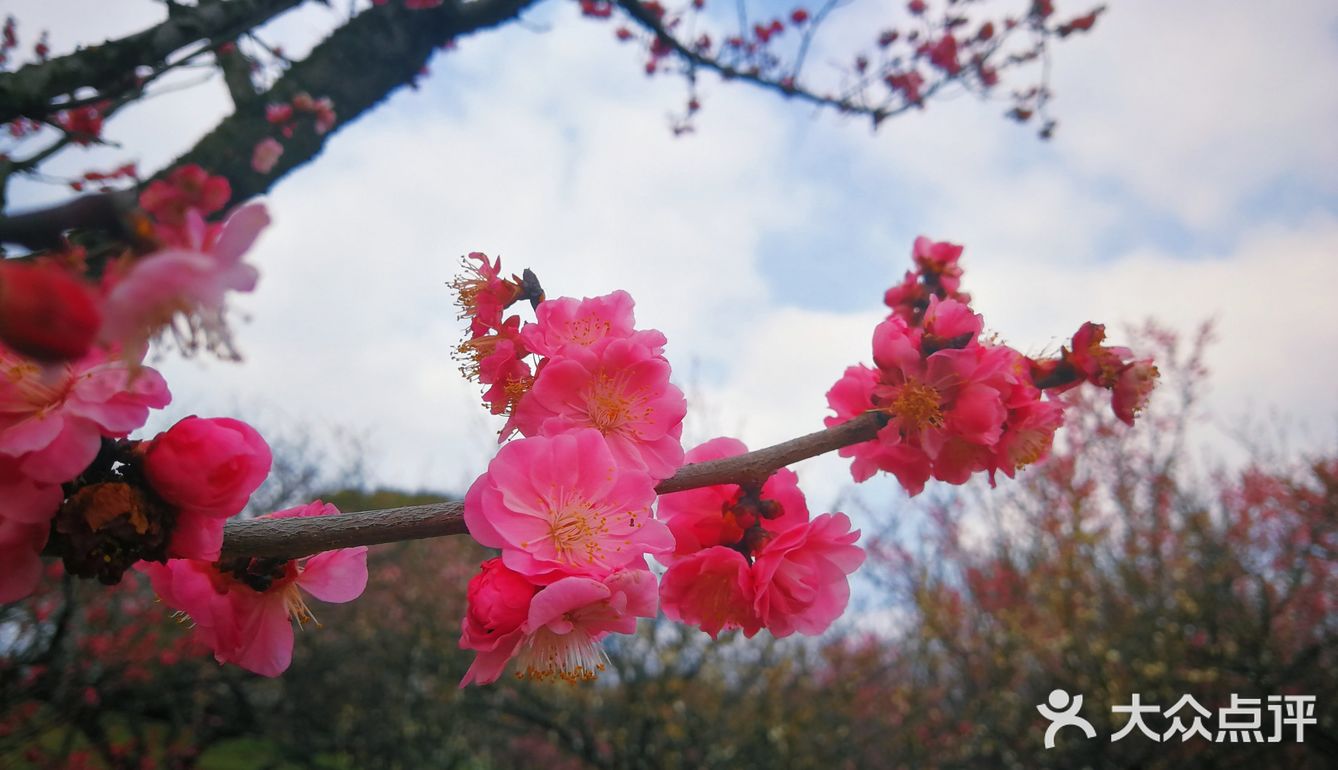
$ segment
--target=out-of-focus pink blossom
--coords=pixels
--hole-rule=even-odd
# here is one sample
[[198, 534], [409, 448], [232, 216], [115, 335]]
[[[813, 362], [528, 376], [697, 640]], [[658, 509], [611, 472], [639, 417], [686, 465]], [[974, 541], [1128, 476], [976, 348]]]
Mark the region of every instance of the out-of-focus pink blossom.
[[16, 352], [42, 361], [60, 361], [80, 358], [87, 354], [98, 333], [101, 317], [92, 288], [69, 270], [51, 262], [25, 263], [5, 259], [0, 262], [0, 341]]
[[1142, 359], [1126, 365], [1120, 372], [1112, 391], [1112, 405], [1115, 415], [1122, 421], [1132, 426], [1136, 415], [1145, 407], [1155, 387], [1160, 372], [1150, 359]]
[[266, 137], [258, 142], [254, 148], [251, 161], [252, 170], [260, 174], [269, 174], [273, 169], [284, 151], [283, 145], [273, 137]]
[[42, 574], [42, 563], [39, 555], [46, 542], [50, 527], [47, 523], [34, 524], [0, 516], [0, 603], [14, 602], [27, 596], [36, 588]]
[[16, 461], [20, 472], [36, 483], [59, 484], [73, 479], [95, 459], [103, 438], [122, 438], [145, 423], [150, 408], [160, 408], [168, 404], [171, 396], [161, 376], [151, 368], [134, 365], [96, 349], [75, 362], [42, 366], [0, 346], [0, 456]]
[[185, 216], [183, 244], [162, 249], [135, 261], [123, 274], [108, 276], [104, 303], [103, 340], [129, 346], [141, 344], [170, 329], [184, 351], [192, 351], [202, 344], [221, 355], [236, 357], [225, 317], [227, 292], [251, 292], [256, 286], [259, 271], [241, 259], [271, 220], [264, 205], [256, 203], [240, 207], [214, 232], [207, 226], [197, 210], [189, 210]]
[[[366, 546], [329, 551], [301, 560], [287, 560], [242, 558], [220, 563], [193, 559], [171, 559], [165, 564], [142, 562], [136, 567], [149, 576], [155, 591], [166, 605], [189, 616], [194, 625], [194, 636], [213, 651], [219, 663], [232, 663], [264, 676], [277, 676], [290, 666], [294, 638], [291, 620], [301, 624], [314, 619], [303, 597], [303, 591], [324, 602], [341, 603], [353, 600], [363, 593], [367, 581]], [[277, 518], [329, 515], [339, 512], [333, 505], [317, 502], [268, 515]]]
[[754, 608], [763, 625], [776, 637], [785, 637], [797, 632], [808, 635], [821, 634], [843, 613], [849, 601], [850, 589], [847, 577], [863, 563], [865, 556], [863, 549], [855, 545], [860, 533], [850, 529], [850, 520], [842, 513], [819, 515], [806, 525], [787, 530], [768, 542], [758, 556], [753, 566], [755, 600]]
[[505, 565], [539, 583], [550, 583], [572, 574], [600, 576], [643, 560], [646, 553], [662, 553], [672, 549], [672, 536], [663, 523], [654, 519], [649, 508], [655, 496], [654, 479], [641, 469], [620, 464], [598, 431], [587, 429], [552, 436], [518, 440], [502, 447], [485, 472], [471, 487], [464, 500], [464, 519], [471, 535], [483, 545], [501, 549]]
[[163, 179], [151, 181], [141, 194], [139, 200], [141, 208], [155, 218], [159, 224], [174, 228], [185, 226], [188, 212], [194, 210], [201, 216], [206, 216], [222, 209], [231, 197], [231, 187], [225, 177], [211, 175], [198, 165], [190, 164], [176, 168]]

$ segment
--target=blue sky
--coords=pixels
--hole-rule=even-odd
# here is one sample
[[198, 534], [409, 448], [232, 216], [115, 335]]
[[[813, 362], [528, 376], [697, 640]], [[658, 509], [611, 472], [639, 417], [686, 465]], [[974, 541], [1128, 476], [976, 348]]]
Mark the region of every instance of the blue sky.
[[[533, 267], [553, 294], [594, 295], [625, 287], [637, 298], [639, 321], [669, 334], [668, 354], [691, 396], [690, 438], [732, 433], [757, 446], [816, 429], [825, 413], [824, 392], [847, 364], [867, 359], [871, 328], [882, 317], [881, 291], [906, 269], [911, 240], [920, 233], [965, 244], [966, 283], [989, 327], [1026, 352], [1054, 348], [1085, 319], [1117, 328], [1153, 316], [1184, 330], [1215, 316], [1222, 338], [1212, 352], [1214, 421], [1202, 430], [1216, 444], [1247, 416], [1276, 415], [1306, 426], [1306, 445], [1333, 446], [1338, 413], [1338, 313], [1331, 293], [1338, 280], [1338, 5], [1320, 0], [1274, 5], [1236, 0], [1167, 3], [1116, 1], [1093, 33], [1058, 46], [1054, 72], [1060, 130], [1050, 144], [1000, 117], [1007, 104], [959, 98], [889, 122], [874, 134], [866, 123], [817, 113], [744, 86], [705, 81], [697, 134], [675, 140], [666, 119], [684, 100], [677, 80], [644, 78], [638, 55], [613, 40], [611, 26], [579, 20], [573, 4], [549, 2], [518, 24], [468, 38], [435, 60], [419, 91], [404, 91], [334, 137], [320, 160], [278, 184], [269, 200], [275, 223], [253, 254], [263, 274], [259, 290], [237, 302], [242, 365], [168, 359], [162, 365], [177, 397], [168, 417], [262, 410], [287, 422], [346, 427], [365, 436], [372, 478], [407, 487], [461, 489], [487, 462], [493, 425], [448, 357], [459, 330], [445, 285], [468, 250], [501, 255], [508, 268]], [[188, 146], [229, 108], [218, 79], [130, 110], [107, 129], [125, 148], [108, 156], [155, 168]], [[25, 25], [51, 27], [56, 51], [144, 27], [163, 14], [161, 5], [143, 0], [40, 2], [6, 3]], [[811, 70], [820, 77], [902, 8], [902, 3], [854, 2], [834, 16]], [[816, 508], [824, 508], [849, 482], [842, 461], [826, 457], [799, 468]], [[296, 50], [330, 26], [330, 12], [316, 6], [283, 19], [268, 35]], [[24, 187], [17, 199], [34, 203], [64, 195], [59, 189]], [[105, 164], [92, 155], [63, 159], [70, 170]]]

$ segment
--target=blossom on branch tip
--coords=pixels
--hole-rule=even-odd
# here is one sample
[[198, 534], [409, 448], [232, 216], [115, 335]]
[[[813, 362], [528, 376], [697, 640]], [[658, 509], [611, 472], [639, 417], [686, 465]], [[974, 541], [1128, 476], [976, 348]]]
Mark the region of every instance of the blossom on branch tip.
[[[280, 674], [290, 666], [294, 639], [292, 620], [301, 625], [314, 620], [302, 592], [329, 603], [345, 603], [359, 597], [367, 584], [366, 549], [365, 545], [325, 552], [297, 560], [243, 557], [222, 562], [193, 559], [171, 559], [165, 564], [142, 562], [136, 568], [148, 575], [155, 591], [166, 605], [190, 618], [195, 637], [212, 650], [219, 663], [232, 663], [255, 673], [272, 677]], [[318, 501], [259, 518], [289, 518], [338, 514], [335, 506]]]

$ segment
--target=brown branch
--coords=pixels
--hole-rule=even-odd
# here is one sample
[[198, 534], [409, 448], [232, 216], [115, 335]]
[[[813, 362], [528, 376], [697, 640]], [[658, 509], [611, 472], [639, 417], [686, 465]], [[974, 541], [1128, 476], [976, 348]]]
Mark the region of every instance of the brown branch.
[[[317, 157], [330, 137], [342, 127], [375, 107], [399, 87], [415, 83], [435, 52], [451, 40], [510, 21], [537, 0], [450, 0], [435, 8], [414, 11], [394, 2], [366, 10], [333, 32], [301, 61], [292, 64], [266, 93], [242, 105], [188, 151], [163, 170], [191, 162], [228, 179], [232, 186], [234, 203], [267, 192], [280, 178]], [[317, 98], [328, 97], [333, 103], [337, 119], [332, 130], [320, 136], [308, 125], [300, 126], [293, 136], [281, 139], [285, 151], [271, 171], [263, 175], [251, 167], [252, 150], [260, 140], [277, 136], [276, 128], [265, 119], [264, 102], [288, 102], [301, 91]]]
[[34, 251], [60, 247], [62, 234], [70, 229], [82, 228], [95, 229], [131, 237], [125, 225], [127, 215], [136, 205], [135, 191], [120, 191], [113, 193], [85, 195], [56, 206], [10, 216], [0, 216], [0, 243], [18, 243]]
[[[295, 558], [331, 549], [468, 533], [463, 518], [463, 505], [456, 500], [437, 503], [382, 510], [347, 513], [324, 517], [237, 521], [226, 525], [222, 559], [229, 559], [245, 556]], [[683, 466], [674, 476], [660, 483], [655, 491], [664, 494], [723, 483], [760, 483], [776, 470], [798, 461], [873, 439], [886, 421], [884, 414], [868, 413], [846, 423], [739, 456]]]

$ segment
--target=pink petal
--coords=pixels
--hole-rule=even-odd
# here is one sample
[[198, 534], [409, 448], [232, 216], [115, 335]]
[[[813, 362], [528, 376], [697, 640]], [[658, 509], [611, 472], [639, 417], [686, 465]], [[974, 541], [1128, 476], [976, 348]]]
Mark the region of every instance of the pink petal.
[[357, 598], [365, 589], [368, 578], [366, 554], [368, 549], [364, 546], [359, 546], [320, 553], [310, 558], [306, 563], [305, 568], [297, 580], [298, 585], [322, 601], [333, 603], [343, 603]]

